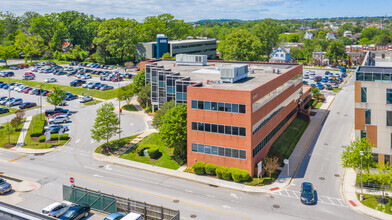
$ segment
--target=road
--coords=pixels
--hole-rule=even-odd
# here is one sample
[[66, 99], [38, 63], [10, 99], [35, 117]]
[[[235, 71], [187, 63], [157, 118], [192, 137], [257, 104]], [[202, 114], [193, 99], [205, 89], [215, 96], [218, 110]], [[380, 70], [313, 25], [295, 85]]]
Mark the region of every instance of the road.
[[[73, 138], [69, 145], [44, 156], [37, 156], [31, 155], [18, 159], [12, 163], [7, 161], [17, 158], [21, 155], [7, 151], [0, 151], [0, 157], [1, 171], [10, 175], [41, 183], [41, 188], [33, 192], [21, 195], [26, 199], [17, 205], [39, 212], [44, 206], [62, 199], [61, 184], [69, 184], [69, 177], [73, 176], [78, 186], [90, 188], [108, 193], [180, 210], [182, 219], [312, 219], [370, 219], [353, 211], [341, 200], [339, 191], [340, 177], [333, 176], [341, 173], [339, 155], [343, 145], [348, 145], [353, 123], [353, 97], [353, 84], [352, 79], [337, 96], [335, 101], [332, 105], [331, 111], [302, 164], [298, 174], [288, 189], [279, 193], [247, 193], [212, 187], [206, 185], [154, 173], [108, 164], [92, 159], [91, 153], [98, 144], [91, 141], [89, 130], [95, 116], [94, 111], [100, 105], [78, 108], [76, 113], [71, 117], [71, 134]], [[313, 182], [317, 191], [319, 202], [313, 206], [306, 206], [301, 204], [298, 197], [300, 184], [304, 180]], [[139, 133], [146, 128], [143, 118], [129, 114], [122, 116], [124, 135], [128, 136]], [[100, 216], [95, 215], [90, 218], [99, 220]], [[318, 178], [324, 177], [325, 181]]]

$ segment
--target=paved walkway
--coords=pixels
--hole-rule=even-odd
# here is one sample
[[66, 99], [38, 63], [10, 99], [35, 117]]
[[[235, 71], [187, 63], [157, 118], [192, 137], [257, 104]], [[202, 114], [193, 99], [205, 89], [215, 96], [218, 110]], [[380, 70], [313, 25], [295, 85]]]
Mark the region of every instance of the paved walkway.
[[22, 129], [20, 133], [16, 147], [19, 148], [25, 145], [25, 138], [29, 127], [32, 120], [32, 116], [28, 116], [25, 121], [23, 125]]

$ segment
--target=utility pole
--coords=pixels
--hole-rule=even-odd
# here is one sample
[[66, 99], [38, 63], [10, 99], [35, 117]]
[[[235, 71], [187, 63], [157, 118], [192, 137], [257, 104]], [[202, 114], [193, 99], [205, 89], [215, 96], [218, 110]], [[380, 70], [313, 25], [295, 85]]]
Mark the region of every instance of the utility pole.
[[119, 141], [121, 138], [121, 116], [120, 118], [121, 113], [121, 109], [120, 96], [121, 98], [120, 93], [120, 72], [119, 74], [120, 68], [118, 63], [117, 65], [117, 74], [118, 90], [118, 98], [119, 104], [118, 102], [119, 108]]
[[42, 118], [42, 85], [40, 85], [40, 110], [41, 120]]
[[360, 201], [363, 201], [363, 190], [362, 175], [362, 164], [363, 152], [361, 149], [360, 153], [361, 159], [361, 188]]
[[[9, 82], [8, 85], [8, 97], [9, 107], [11, 107], [10, 92], [11, 91], [10, 86], [10, 74], [8, 73]], [[10, 126], [11, 124], [10, 121], [7, 127], [8, 129], [8, 142], [10, 145]]]

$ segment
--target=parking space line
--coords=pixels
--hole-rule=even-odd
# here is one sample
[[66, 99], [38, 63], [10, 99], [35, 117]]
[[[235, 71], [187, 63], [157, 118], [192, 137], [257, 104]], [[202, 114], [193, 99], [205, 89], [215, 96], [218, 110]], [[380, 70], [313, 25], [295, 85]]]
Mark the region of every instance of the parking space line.
[[337, 199], [338, 202], [343, 206], [345, 206], [340, 199]]
[[333, 201], [328, 197], [326, 197], [330, 202], [334, 205]]
[[295, 191], [292, 191], [296, 198], [299, 199], [299, 195], [298, 197]]

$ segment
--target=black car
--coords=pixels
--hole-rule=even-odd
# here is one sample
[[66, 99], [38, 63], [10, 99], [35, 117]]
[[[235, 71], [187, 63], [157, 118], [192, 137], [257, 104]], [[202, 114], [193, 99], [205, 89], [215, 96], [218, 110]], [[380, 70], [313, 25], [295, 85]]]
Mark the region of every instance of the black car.
[[14, 76], [14, 72], [4, 72], [3, 76], [6, 77], [10, 77]]
[[88, 216], [90, 211], [90, 207], [88, 206], [72, 206], [74, 207], [70, 207], [64, 214], [59, 217], [59, 219], [66, 220], [82, 219], [83, 218]]
[[54, 108], [56, 109], [51, 109], [45, 110], [45, 115], [47, 116], [57, 113], [62, 113], [69, 114], [69, 110], [68, 109], [58, 108]]
[[70, 83], [70, 86], [80, 86], [85, 83], [86, 83], [86, 81], [78, 79], [79, 80], [75, 80]]
[[315, 204], [315, 194], [312, 183], [308, 182], [303, 182], [301, 186], [301, 196], [300, 198], [302, 203], [305, 204], [310, 205]]
[[7, 108], [0, 107], [0, 114], [8, 113], [9, 111], [9, 109]]
[[71, 93], [66, 93], [66, 96], [64, 100], [69, 101], [73, 100], [78, 98], [78, 95], [75, 95]]
[[37, 104], [33, 102], [26, 102], [19, 105], [20, 110], [21, 109], [31, 108], [37, 106]]
[[71, 76], [76, 74], [78, 72], [76, 71], [72, 71], [68, 73], [67, 76]]

